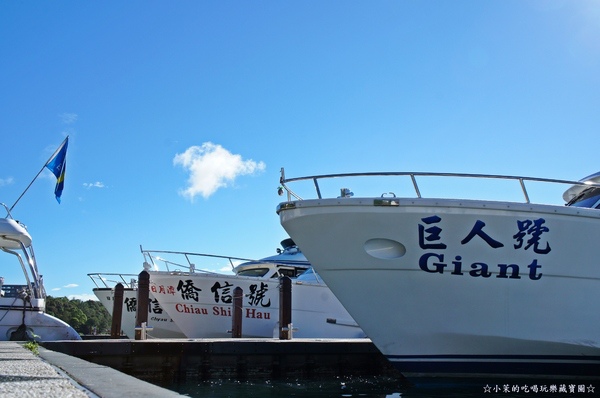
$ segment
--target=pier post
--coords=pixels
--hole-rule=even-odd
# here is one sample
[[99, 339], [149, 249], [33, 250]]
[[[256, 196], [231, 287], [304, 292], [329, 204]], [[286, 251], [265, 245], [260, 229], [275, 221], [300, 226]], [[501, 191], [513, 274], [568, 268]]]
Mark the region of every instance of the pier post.
[[111, 338], [120, 338], [121, 332], [122, 309], [123, 305], [124, 291], [124, 287], [120, 282], [114, 287], [113, 307], [111, 329]]
[[149, 308], [149, 281], [150, 277], [149, 272], [143, 271], [139, 274], [138, 279], [137, 300], [136, 319], [135, 340], [145, 340], [147, 336], [142, 336], [143, 332], [145, 332], [142, 327], [143, 324], [147, 324]]
[[288, 340], [292, 339], [292, 289], [291, 278], [285, 276], [280, 279], [280, 292], [279, 299], [280, 297], [279, 310], [279, 340]]
[[234, 289], [233, 296], [233, 303], [232, 326], [232, 338], [242, 338], [242, 322], [243, 300], [243, 289], [239, 286]]

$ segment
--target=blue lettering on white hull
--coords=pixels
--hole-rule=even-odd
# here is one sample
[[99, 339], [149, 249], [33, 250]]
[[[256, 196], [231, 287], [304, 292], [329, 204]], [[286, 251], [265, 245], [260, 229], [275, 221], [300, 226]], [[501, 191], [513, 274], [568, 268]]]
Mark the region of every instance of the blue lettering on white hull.
[[[426, 272], [444, 274], [446, 270], [452, 275], [467, 275], [474, 277], [489, 278], [496, 274], [496, 278], [513, 279], [522, 279], [521, 273], [527, 274], [530, 280], [539, 280], [543, 275], [541, 271], [542, 265], [534, 258], [529, 265], [510, 263], [500, 263], [492, 265], [480, 261], [469, 264], [463, 264], [462, 256], [456, 255], [450, 264], [444, 261], [444, 255], [439, 252], [447, 250], [449, 246], [444, 241], [444, 221], [441, 216], [434, 215], [420, 219], [424, 224], [418, 224], [419, 247], [424, 250], [431, 250], [436, 252], [423, 253], [419, 259], [419, 268]], [[550, 244], [545, 238], [551, 232], [544, 218], [532, 220], [515, 220], [516, 232], [504, 227], [509, 236], [492, 236], [488, 230], [486, 222], [477, 219], [470, 229], [464, 229], [465, 233], [464, 238], [458, 241], [462, 247], [466, 245], [471, 245], [474, 239], [488, 246], [490, 251], [509, 247], [501, 241], [505, 239], [512, 239], [512, 248], [516, 250], [533, 252], [535, 256], [547, 255], [552, 250]], [[485, 253], [484, 249], [478, 248], [476, 253]], [[449, 239], [456, 239], [456, 235], [450, 235]], [[521, 268], [528, 268], [528, 272]]]
[[[443, 274], [447, 269], [451, 275], [463, 275], [467, 274], [472, 277], [490, 278], [493, 274], [488, 264], [481, 262], [475, 262], [471, 264], [469, 271], [463, 269], [462, 256], [456, 256], [450, 267], [444, 261], [444, 254], [432, 253], [424, 253], [419, 260], [419, 266], [421, 270], [430, 273], [438, 273]], [[521, 279], [521, 270], [519, 264], [498, 264], [491, 267], [497, 267], [497, 273], [496, 278]], [[541, 269], [542, 265], [539, 264], [536, 258], [530, 264], [526, 266], [529, 269], [528, 274], [529, 279], [534, 280], [539, 280], [542, 276]]]

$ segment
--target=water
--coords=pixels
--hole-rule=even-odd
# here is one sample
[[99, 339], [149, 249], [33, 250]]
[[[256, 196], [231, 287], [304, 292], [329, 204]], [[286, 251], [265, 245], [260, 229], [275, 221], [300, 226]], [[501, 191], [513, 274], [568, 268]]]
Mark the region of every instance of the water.
[[537, 397], [544, 398], [591, 397], [600, 396], [600, 382], [573, 380], [546, 380], [538, 381], [516, 380], [495, 380], [475, 379], [463, 380], [441, 379], [431, 382], [410, 385], [403, 381], [393, 377], [382, 376], [354, 377], [332, 377], [308, 380], [304, 379], [267, 380], [261, 379], [245, 380], [215, 379], [199, 382], [188, 382], [168, 387], [188, 397], [230, 398], [307, 397], [315, 398], [328, 397], [393, 398], [456, 398], [495, 397], [516, 398]]
[[313, 398], [330, 397], [400, 397], [401, 386], [396, 380], [384, 380], [376, 378], [357, 378], [349, 379], [337, 378], [335, 379], [311, 380], [247, 380], [243, 381], [231, 380], [213, 380], [197, 383], [188, 383], [178, 386], [176, 392], [193, 397], [212, 397], [216, 398], [229, 397], [259, 398], [278, 397], [309, 397]]

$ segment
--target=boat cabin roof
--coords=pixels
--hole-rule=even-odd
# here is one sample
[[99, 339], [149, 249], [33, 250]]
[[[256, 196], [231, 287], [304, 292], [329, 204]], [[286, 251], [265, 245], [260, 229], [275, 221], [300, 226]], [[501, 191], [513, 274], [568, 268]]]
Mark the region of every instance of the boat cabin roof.
[[21, 249], [21, 242], [26, 247], [30, 246], [32, 242], [32, 239], [30, 235], [27, 231], [24, 225], [13, 219], [5, 218], [0, 218], [0, 247], [11, 249]]
[[245, 276], [269, 278], [277, 278], [287, 276], [294, 279], [307, 270], [308, 266], [292, 266], [270, 263], [253, 263], [242, 264], [234, 268], [234, 273], [239, 276]]
[[[151, 270], [155, 260], [165, 263], [168, 272], [169, 270], [169, 264], [178, 268], [188, 268], [192, 273], [196, 271], [196, 267], [190, 260], [188, 256], [194, 256], [226, 259], [230, 261], [234, 274], [241, 276], [245, 276], [265, 278], [276, 278], [287, 276], [294, 279], [309, 268], [310, 264], [306, 258], [291, 238], [288, 238], [281, 241], [282, 249], [277, 249], [277, 254], [257, 260], [253, 259], [198, 253], [168, 251], [146, 250], [141, 249], [145, 259], [148, 257], [152, 265], [148, 262], [144, 261], [144, 269]], [[185, 256], [188, 263], [189, 267], [183, 264], [179, 264], [154, 255], [154, 253], [165, 253]], [[88, 274], [93, 280], [98, 274]], [[234, 262], [242, 262], [234, 267]], [[211, 271], [201, 271], [204, 272], [215, 273]]]
[[[600, 187], [594, 186], [578, 185], [574, 185], [563, 193], [563, 198], [565, 201], [567, 206], [591, 208], [600, 208]], [[585, 184], [596, 184], [600, 183], [600, 172], [598, 172], [579, 180]]]
[[248, 261], [237, 266], [232, 270], [236, 275], [245, 276], [249, 276], [267, 278], [277, 278], [287, 276], [291, 278], [296, 278], [310, 268], [310, 264], [306, 258], [299, 249], [292, 239], [288, 238], [280, 242], [283, 249], [278, 250], [278, 254], [255, 261]]

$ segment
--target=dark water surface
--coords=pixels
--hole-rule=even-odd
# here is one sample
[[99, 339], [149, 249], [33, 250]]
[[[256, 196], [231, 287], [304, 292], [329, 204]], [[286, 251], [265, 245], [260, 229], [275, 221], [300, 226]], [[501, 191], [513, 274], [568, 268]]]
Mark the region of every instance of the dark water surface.
[[332, 377], [320, 379], [252, 380], [211, 380], [199, 382], [187, 382], [167, 387], [189, 397], [212, 397], [216, 398], [229, 397], [235, 398], [272, 397], [333, 397], [390, 398], [402, 397], [411, 398], [424, 398], [428, 397], [445, 398], [503, 397], [512, 398], [541, 397], [539, 398], [593, 397], [600, 396], [600, 382], [576, 380], [546, 380], [538, 381], [516, 380], [492, 380], [478, 379], [462, 380], [442, 379], [410, 385], [396, 378], [375, 376], [365, 377]]

